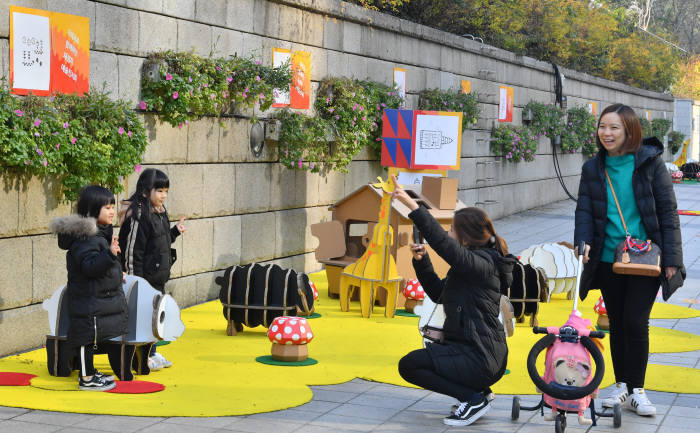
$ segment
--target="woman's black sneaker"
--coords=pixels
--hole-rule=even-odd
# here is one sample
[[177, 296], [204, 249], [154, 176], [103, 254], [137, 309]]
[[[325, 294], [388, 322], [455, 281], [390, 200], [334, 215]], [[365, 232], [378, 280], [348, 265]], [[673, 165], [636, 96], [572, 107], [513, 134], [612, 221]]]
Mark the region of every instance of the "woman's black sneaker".
[[[482, 394], [490, 404], [495, 398], [495, 394], [491, 389], [490, 387], [483, 391]], [[450, 414], [454, 414], [457, 409], [458, 409], [460, 405], [459, 404], [455, 404], [451, 406], [451, 409]]]
[[481, 397], [476, 403], [465, 402], [461, 402], [453, 414], [443, 419], [444, 424], [451, 426], [466, 426], [471, 424], [484, 415], [490, 410], [490, 405], [486, 398], [482, 394]]
[[106, 382], [114, 382], [115, 380], [115, 376], [111, 375], [105, 375], [105, 374], [100, 372], [97, 370], [96, 369], [94, 374], [95, 376], [103, 378]]
[[87, 391], [107, 391], [113, 389], [116, 385], [114, 381], [110, 382], [105, 380], [104, 377], [100, 377], [94, 374], [90, 380], [85, 380], [79, 375], [79, 389]]

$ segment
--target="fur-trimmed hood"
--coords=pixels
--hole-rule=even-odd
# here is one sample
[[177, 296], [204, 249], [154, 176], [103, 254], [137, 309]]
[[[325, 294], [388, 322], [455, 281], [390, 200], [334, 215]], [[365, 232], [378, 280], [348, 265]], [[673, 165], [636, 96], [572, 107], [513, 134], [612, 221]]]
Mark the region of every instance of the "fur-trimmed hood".
[[68, 250], [75, 240], [85, 240], [97, 234], [98, 230], [95, 218], [89, 217], [83, 217], [79, 215], [68, 215], [70, 216], [56, 218], [51, 222], [50, 227], [51, 232], [58, 234], [58, 244], [61, 249]]

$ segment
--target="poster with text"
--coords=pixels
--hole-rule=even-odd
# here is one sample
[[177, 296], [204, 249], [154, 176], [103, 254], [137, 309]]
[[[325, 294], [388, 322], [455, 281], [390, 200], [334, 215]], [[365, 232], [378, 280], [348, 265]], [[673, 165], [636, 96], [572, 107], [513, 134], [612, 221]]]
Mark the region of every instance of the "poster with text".
[[402, 68], [395, 67], [394, 69], [393, 76], [394, 86], [398, 88], [398, 92], [403, 101], [401, 106], [405, 108], [406, 92], [406, 70]]
[[422, 181], [424, 177], [446, 177], [446, 171], [428, 170], [413, 170], [399, 169], [399, 173], [397, 179], [400, 185], [422, 185]]
[[[273, 68], [279, 67], [286, 63], [289, 63], [291, 68], [291, 50], [285, 49], [273, 48], [273, 60], [272, 64]], [[271, 107], [279, 108], [288, 106], [290, 103], [290, 91], [283, 91], [279, 89], [273, 89], [273, 97], [274, 101]]]
[[50, 94], [51, 68], [51, 32], [49, 12], [18, 7], [10, 5], [10, 86], [12, 93], [25, 95], [31, 93], [44, 96]]
[[10, 6], [10, 82], [11, 92], [15, 94], [33, 94], [44, 96], [54, 93], [74, 93], [83, 94], [89, 90], [89, 19], [86, 17], [14, 6]]
[[467, 94], [471, 93], [471, 82], [467, 80], [461, 80], [461, 91], [463, 94]]
[[595, 102], [588, 102], [587, 106], [589, 113], [593, 115], [593, 116], [597, 116], [597, 103]]
[[291, 56], [292, 66], [292, 82], [290, 86], [290, 107], [296, 109], [306, 109], [310, 108], [310, 52], [294, 51]]
[[498, 122], [512, 122], [513, 116], [513, 87], [501, 86], [499, 88], [499, 107]]

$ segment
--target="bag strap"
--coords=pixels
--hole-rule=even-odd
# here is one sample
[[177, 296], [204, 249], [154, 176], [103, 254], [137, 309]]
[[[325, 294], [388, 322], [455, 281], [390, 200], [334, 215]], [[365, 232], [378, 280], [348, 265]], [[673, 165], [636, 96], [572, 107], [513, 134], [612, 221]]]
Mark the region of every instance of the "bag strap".
[[607, 168], [605, 168], [604, 171], [614, 199], [616, 206], [624, 228], [626, 233], [626, 236], [629, 237], [631, 236], [628, 230], [617, 198], [614, 189], [613, 185], [608, 174]]

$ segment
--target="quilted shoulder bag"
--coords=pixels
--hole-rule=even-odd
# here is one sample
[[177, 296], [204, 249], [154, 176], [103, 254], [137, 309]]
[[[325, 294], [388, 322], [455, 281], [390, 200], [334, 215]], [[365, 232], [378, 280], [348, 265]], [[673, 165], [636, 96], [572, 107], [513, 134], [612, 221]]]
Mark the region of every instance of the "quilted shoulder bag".
[[661, 271], [660, 263], [661, 257], [661, 250], [658, 245], [647, 239], [646, 241], [635, 239], [629, 233], [610, 178], [605, 168], [605, 174], [618, 210], [626, 235], [625, 240], [618, 244], [615, 251], [615, 257], [612, 269], [614, 273], [621, 274], [647, 276], [655, 277], [660, 275]]

